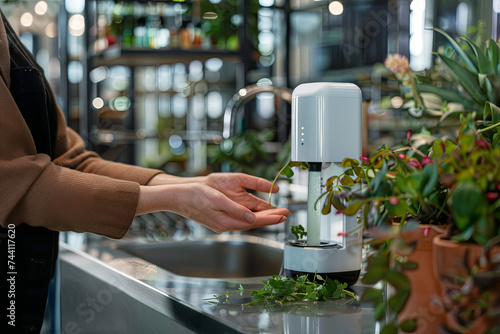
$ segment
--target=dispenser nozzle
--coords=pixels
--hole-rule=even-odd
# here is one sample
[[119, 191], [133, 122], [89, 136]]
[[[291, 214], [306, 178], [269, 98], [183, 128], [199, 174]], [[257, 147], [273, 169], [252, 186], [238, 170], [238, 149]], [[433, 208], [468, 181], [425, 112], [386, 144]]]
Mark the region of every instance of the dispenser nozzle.
[[321, 242], [320, 238], [321, 234], [321, 210], [319, 205], [316, 205], [317, 200], [321, 194], [321, 168], [322, 164], [314, 162], [315, 163], [309, 163], [308, 186], [308, 196], [307, 219], [307, 246], [320, 246]]

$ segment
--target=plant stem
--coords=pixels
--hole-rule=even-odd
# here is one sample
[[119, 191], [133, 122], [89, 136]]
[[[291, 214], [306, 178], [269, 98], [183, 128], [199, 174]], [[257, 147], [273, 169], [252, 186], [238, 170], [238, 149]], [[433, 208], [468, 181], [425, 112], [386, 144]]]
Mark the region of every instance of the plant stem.
[[343, 292], [347, 295], [353, 298], [356, 298], [356, 294], [348, 290], [344, 289]]
[[271, 189], [269, 193], [269, 203], [271, 206], [271, 203], [272, 191], [277, 181], [277, 180], [283, 171], [288, 165], [289, 167], [289, 163], [286, 164], [286, 165], [282, 167], [278, 174], [276, 176], [272, 184], [272, 185]]
[[500, 126], [500, 122], [499, 122], [497, 123], [496, 123], [485, 128], [478, 130], [477, 129], [477, 134], [481, 134], [480, 133], [488, 131], [495, 128], [496, 127]]
[[413, 76], [410, 72], [409, 77], [409, 78], [412, 89], [413, 94], [415, 98], [415, 102], [416, 102], [418, 107], [420, 108], [424, 108], [423, 102], [422, 101], [418, 93], [413, 77]]
[[423, 157], [427, 157], [428, 156], [419, 150], [413, 147], [409, 146], [405, 146], [394, 150], [393, 152], [395, 152], [411, 150], [419, 154]]

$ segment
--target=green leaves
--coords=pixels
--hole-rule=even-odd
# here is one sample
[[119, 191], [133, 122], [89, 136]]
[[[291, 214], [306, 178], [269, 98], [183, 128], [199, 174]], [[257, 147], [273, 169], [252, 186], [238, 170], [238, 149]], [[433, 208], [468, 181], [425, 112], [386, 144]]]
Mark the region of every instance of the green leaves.
[[388, 304], [389, 306], [394, 312], [399, 313], [403, 310], [405, 306], [410, 294], [410, 290], [409, 289], [407, 290], [400, 290], [395, 293], [390, 299], [389, 297]]
[[362, 282], [365, 284], [373, 285], [384, 279], [386, 275], [387, 271], [388, 270], [380, 267], [378, 268], [372, 268], [366, 272], [364, 276], [362, 278]]
[[400, 325], [400, 329], [405, 332], [407, 333], [411, 333], [415, 331], [417, 328], [417, 323], [416, 319], [410, 319], [405, 321]]
[[485, 103], [483, 114], [483, 121], [488, 121], [491, 117], [491, 123], [495, 124], [496, 123], [500, 122], [500, 108], [496, 105], [489, 101]]
[[245, 305], [261, 303], [272, 304], [282, 304], [287, 302], [302, 301], [311, 301], [328, 300], [346, 298], [356, 298], [355, 294], [347, 289], [347, 284], [328, 278], [324, 278], [316, 274], [311, 282], [306, 275], [300, 276], [295, 279], [282, 277], [278, 275], [274, 275], [266, 281], [263, 281], [263, 288], [256, 290], [246, 290], [240, 285], [239, 289], [235, 291], [230, 291], [220, 296], [213, 296], [218, 300], [222, 297], [228, 297], [235, 292], [239, 292], [250, 291], [253, 300]]
[[449, 140], [444, 140], [440, 138], [438, 138], [433, 142], [432, 147], [432, 154], [433, 158], [438, 158], [442, 156], [444, 154], [448, 154], [452, 152], [456, 147], [457, 145]]
[[341, 163], [341, 167], [345, 168], [348, 167], [355, 167], [359, 166], [359, 162], [357, 160], [349, 158], [345, 158]]
[[289, 178], [293, 177], [294, 173], [291, 167], [290, 168], [290, 164], [289, 164], [285, 166], [281, 172], [281, 174]]
[[361, 201], [355, 201], [357, 202], [353, 202], [343, 210], [343, 212], [345, 215], [350, 216], [355, 215], [359, 210], [363, 204], [363, 202]]
[[471, 49], [476, 58], [478, 67], [479, 73], [484, 74], [489, 74], [493, 73], [491, 64], [489, 60], [480, 48], [467, 38], [462, 36], [460, 39], [465, 42], [467, 46]]
[[451, 55], [439, 54], [437, 55], [446, 65], [458, 80], [472, 100], [462, 97], [460, 93], [438, 88], [431, 85], [417, 84], [416, 87], [419, 92], [431, 92], [436, 94], [448, 102], [458, 102], [463, 104], [467, 108], [481, 112], [484, 104], [488, 101], [492, 103], [498, 103], [497, 91], [498, 79], [500, 72], [499, 57], [500, 59], [500, 50], [497, 44], [492, 40], [490, 40], [487, 47], [483, 50], [472, 41], [465, 37], [460, 37], [459, 43], [447, 33], [439, 29], [433, 29], [437, 32], [444, 36], [450, 44], [455, 53]]
[[307, 235], [307, 233], [302, 225], [295, 225], [297, 226], [292, 225], [289, 223], [291, 230], [292, 234], [296, 237], [297, 240], [303, 239], [302, 238]]
[[410, 283], [407, 277], [407, 276], [400, 272], [396, 271], [388, 271], [387, 276], [387, 280], [392, 286], [398, 290], [404, 290], [409, 291], [410, 289]]
[[390, 200], [383, 203], [388, 211], [395, 216], [400, 217], [406, 217], [410, 209], [404, 199], [397, 199], [396, 197], [392, 197], [397, 200], [396, 204], [392, 204]]
[[423, 182], [422, 195], [425, 196], [429, 195], [430, 193], [434, 191], [438, 181], [439, 177], [439, 175], [437, 167], [435, 164], [427, 164], [423, 169], [422, 176], [423, 174]]
[[[416, 322], [414, 319], [406, 321], [399, 325], [397, 315], [402, 312], [407, 302], [410, 295], [411, 289], [410, 281], [404, 272], [408, 269], [412, 270], [416, 268], [416, 264], [408, 261], [400, 261], [395, 259], [392, 249], [395, 248], [391, 245], [396, 241], [405, 243], [401, 238], [386, 240], [377, 251], [369, 256], [367, 262], [367, 270], [362, 279], [362, 283], [370, 285], [382, 284], [382, 290], [368, 289], [363, 292], [361, 299], [363, 302], [370, 303], [374, 306], [375, 319], [380, 320], [385, 319], [387, 311], [391, 311], [395, 316], [384, 327], [381, 332], [384, 333], [397, 333], [398, 328], [403, 329], [408, 332], [414, 331], [416, 327]], [[394, 293], [386, 301], [382, 296], [382, 291], [387, 291], [385, 287], [388, 284], [394, 288]]]
[[484, 104], [483, 119], [485, 122], [485, 126], [478, 130], [478, 132], [483, 133], [484, 131], [484, 136], [489, 139], [492, 147], [498, 146], [500, 142], [500, 107], [488, 101]]
[[482, 190], [474, 181], [466, 181], [458, 184], [455, 189], [452, 196], [452, 206], [454, 219], [459, 229], [465, 230], [474, 223], [482, 211], [482, 209], [486, 203]]
[[295, 167], [299, 166], [303, 169], [307, 169], [308, 167], [307, 163], [305, 162], [300, 162], [292, 161], [290, 160], [286, 165], [282, 167], [282, 168], [278, 173], [273, 181], [271, 189], [269, 193], [269, 204], [271, 204], [272, 192], [273, 189], [280, 175], [284, 175], [289, 178], [293, 177], [294, 173], [291, 167]]
[[[328, 194], [327, 199], [321, 211], [322, 214], [325, 215], [329, 214], [331, 211], [332, 203], [334, 194], [331, 190]], [[338, 205], [342, 205], [338, 198], [335, 198], [336, 202], [338, 199]], [[319, 197], [322, 198], [323, 196]]]
[[375, 289], [365, 289], [362, 294], [361, 299], [362, 300], [365, 302], [374, 303], [379, 303], [379, 302], [383, 301], [383, 294], [381, 290]]
[[486, 100], [486, 96], [481, 89], [478, 78], [477, 74], [473, 73], [468, 69], [462, 66], [458, 63], [445, 56], [440, 54], [439, 57], [457, 77], [460, 83], [471, 97], [476, 101], [480, 103], [485, 100]]
[[496, 76], [500, 76], [500, 50], [498, 45], [494, 40], [490, 39], [488, 42], [487, 53], [488, 58], [490, 62], [492, 69], [492, 70]]
[[463, 95], [456, 91], [436, 87], [429, 84], [416, 83], [416, 87], [419, 93], [432, 93], [437, 95], [442, 98], [443, 101], [461, 103], [466, 109], [476, 110], [480, 111], [482, 107], [482, 104], [475, 101], [467, 98]]
[[350, 187], [354, 186], [354, 180], [347, 174], [343, 176], [340, 181], [342, 185]]
[[452, 37], [444, 31], [440, 29], [436, 28], [434, 28], [434, 30], [444, 36], [448, 41], [464, 63], [465, 63], [466, 68], [470, 71], [477, 74], [477, 69], [475, 64], [474, 63], [460, 46], [453, 37]]
[[[322, 211], [323, 215], [331, 212], [331, 205], [348, 216], [356, 215], [363, 209], [362, 217], [366, 226], [382, 224], [396, 218], [400, 220], [415, 219], [424, 223], [432, 219], [434, 224], [440, 219], [446, 221], [450, 210], [443, 208], [444, 196], [440, 193], [444, 190], [440, 182], [440, 174], [437, 164], [429, 157], [411, 148], [393, 150], [383, 147], [370, 158], [363, 157], [363, 165], [352, 159], [345, 159], [342, 164], [346, 168], [343, 175], [331, 177], [326, 183], [327, 190], [322, 196], [327, 195]], [[432, 146], [437, 156], [451, 152], [458, 146], [450, 141], [441, 141]], [[355, 191], [356, 183], [364, 185]]]
[[387, 325], [382, 329], [381, 334], [397, 334], [398, 332], [397, 326], [395, 324], [391, 323]]
[[395, 180], [397, 186], [400, 190], [402, 192], [418, 198], [422, 198], [427, 196], [431, 194], [436, 188], [439, 179], [439, 175], [436, 164], [428, 164], [423, 168], [421, 172], [417, 171], [413, 173], [404, 174], [400, 173], [397, 174]]

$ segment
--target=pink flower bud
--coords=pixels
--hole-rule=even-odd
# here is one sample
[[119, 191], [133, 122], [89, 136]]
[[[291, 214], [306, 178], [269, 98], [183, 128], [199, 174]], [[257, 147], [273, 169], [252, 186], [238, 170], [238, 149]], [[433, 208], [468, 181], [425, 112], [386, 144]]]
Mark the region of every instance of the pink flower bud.
[[489, 200], [494, 200], [498, 198], [499, 194], [495, 192], [490, 192], [486, 193], [486, 199]]
[[413, 133], [413, 131], [412, 130], [408, 130], [407, 135], [407, 140], [409, 141]]
[[488, 148], [490, 147], [489, 143], [482, 139], [480, 139], [476, 141], [476, 146], [484, 148]]
[[370, 163], [370, 159], [369, 158], [365, 156], [362, 156], [359, 158], [361, 162], [366, 163]]
[[398, 156], [400, 159], [405, 160], [406, 159], [406, 155], [402, 153], [399, 153]]
[[432, 164], [433, 162], [434, 161], [430, 158], [426, 156], [426, 157], [423, 158], [421, 162], [421, 165], [424, 166], [429, 165], [427, 164]]
[[345, 212], [342, 210], [337, 210], [335, 214], [338, 215], [338, 214], [342, 214]]
[[422, 165], [416, 160], [410, 160], [409, 162], [408, 160], [408, 165], [409, 165], [418, 169], [421, 169], [422, 167]]
[[393, 196], [393, 197], [390, 198], [389, 201], [392, 205], [397, 205], [398, 203], [398, 198]]

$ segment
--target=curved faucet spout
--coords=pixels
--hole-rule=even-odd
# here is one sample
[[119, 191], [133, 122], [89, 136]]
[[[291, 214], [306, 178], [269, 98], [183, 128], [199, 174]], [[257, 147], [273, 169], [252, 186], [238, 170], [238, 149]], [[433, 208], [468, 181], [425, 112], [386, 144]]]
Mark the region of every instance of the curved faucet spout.
[[257, 94], [265, 92], [270, 92], [281, 98], [291, 104], [292, 94], [292, 90], [284, 87], [277, 87], [270, 85], [251, 85], [244, 88], [240, 89], [238, 93], [234, 94], [230, 101], [228, 103], [224, 112], [223, 127], [223, 138], [226, 139], [234, 135], [236, 114], [241, 107], [251, 100], [256, 97]]

